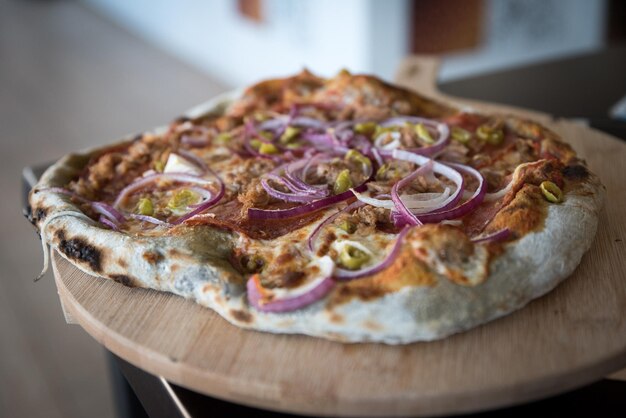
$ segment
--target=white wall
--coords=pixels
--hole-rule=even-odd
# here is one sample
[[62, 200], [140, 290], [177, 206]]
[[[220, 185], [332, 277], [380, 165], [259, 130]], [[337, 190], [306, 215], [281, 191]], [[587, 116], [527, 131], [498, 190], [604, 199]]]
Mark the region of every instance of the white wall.
[[[324, 76], [330, 76], [345, 67], [352, 71], [373, 73], [391, 80], [399, 62], [409, 51], [410, 0], [263, 0], [265, 20], [261, 25], [239, 16], [235, 0], [83, 0], [134, 32], [227, 83], [234, 86], [246, 85], [264, 78], [291, 74], [305, 67]], [[445, 55], [440, 80], [447, 80], [596, 49], [602, 46], [606, 0], [485, 0], [486, 15], [483, 24], [484, 39], [481, 46], [474, 50]]]
[[487, 14], [483, 24], [484, 42], [477, 50], [447, 55], [439, 77], [443, 80], [462, 77], [564, 56], [591, 51], [602, 47], [604, 43], [606, 0], [486, 0], [485, 7]]
[[332, 75], [344, 67], [356, 72], [371, 72], [391, 80], [400, 59], [407, 53], [408, 0], [264, 0], [266, 21], [260, 25], [241, 17], [236, 8], [236, 2], [229, 0], [131, 0], [85, 0], [126, 27], [189, 62], [232, 85], [242, 85], [267, 77], [294, 73], [306, 67], [323, 75]]

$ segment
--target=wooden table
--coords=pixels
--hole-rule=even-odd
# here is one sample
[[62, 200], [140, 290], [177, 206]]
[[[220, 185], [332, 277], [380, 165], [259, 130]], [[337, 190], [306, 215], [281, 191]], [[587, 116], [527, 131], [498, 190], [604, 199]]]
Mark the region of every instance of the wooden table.
[[[626, 366], [626, 216], [626, 191], [622, 181], [626, 164], [626, 145], [609, 136], [567, 121], [554, 119], [545, 114], [454, 99], [454, 101], [480, 109], [511, 112], [538, 119], [566, 137], [604, 181], [609, 197], [594, 245], [572, 277], [554, 291], [514, 314], [467, 332], [440, 341], [396, 347], [374, 344], [345, 345], [303, 336], [281, 336], [241, 330], [230, 325], [211, 311], [176, 296], [142, 289], [129, 289], [115, 283], [85, 275], [55, 254], [53, 262], [59, 294], [70, 321], [75, 321], [113, 353], [147, 371], [194, 390], [227, 400], [268, 409], [310, 414], [388, 416], [397, 415], [446, 414], [489, 409], [538, 399], [585, 385]], [[433, 87], [437, 62], [427, 59], [404, 62], [399, 74], [399, 81], [444, 101], [451, 100]]]

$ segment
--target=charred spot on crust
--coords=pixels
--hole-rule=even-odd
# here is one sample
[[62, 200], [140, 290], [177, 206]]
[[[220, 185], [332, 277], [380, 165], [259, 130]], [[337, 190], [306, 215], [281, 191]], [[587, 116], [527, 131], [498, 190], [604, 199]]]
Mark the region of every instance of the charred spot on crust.
[[152, 264], [156, 264], [162, 261], [163, 257], [160, 253], [156, 252], [148, 251], [144, 253], [143, 253], [142, 257], [149, 263]]
[[134, 142], [141, 141], [139, 140], [143, 139], [144, 135], [143, 133], [138, 133], [140, 134], [135, 135], [132, 140]]
[[124, 275], [120, 274], [118, 275], [110, 275], [109, 277], [116, 282], [128, 287], [137, 287], [137, 280], [127, 275]]
[[241, 322], [250, 323], [254, 320], [251, 314], [247, 312], [239, 310], [231, 310], [230, 312], [233, 317], [234, 318], [238, 321]]
[[47, 214], [47, 210], [44, 208], [38, 208], [35, 213], [34, 219], [36, 222], [40, 222], [45, 218]]
[[584, 166], [579, 164], [575, 164], [573, 165], [569, 165], [565, 167], [562, 171], [563, 176], [569, 180], [584, 180], [589, 177], [589, 173], [588, 169]]
[[88, 263], [91, 269], [96, 272], [100, 272], [102, 270], [101, 263], [101, 251], [81, 238], [74, 238], [67, 240], [63, 231], [58, 231], [56, 235], [59, 240], [59, 244], [58, 246], [59, 250], [65, 254], [68, 258]]

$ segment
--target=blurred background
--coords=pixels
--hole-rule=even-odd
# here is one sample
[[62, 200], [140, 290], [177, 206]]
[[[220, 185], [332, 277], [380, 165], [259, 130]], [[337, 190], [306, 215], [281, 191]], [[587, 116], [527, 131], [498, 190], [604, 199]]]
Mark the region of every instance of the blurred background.
[[[343, 68], [356, 72], [369, 72], [391, 80], [402, 58], [410, 54], [435, 54], [444, 58], [439, 80], [443, 87], [530, 66], [540, 75], [556, 61], [609, 53], [617, 64], [605, 65], [593, 58], [582, 71], [581, 79], [603, 79], [602, 72], [622, 68], [626, 35], [626, 2], [615, 0], [287, 0], [82, 0], [0, 0], [0, 182], [4, 199], [0, 199], [0, 214], [5, 220], [0, 237], [0, 417], [31, 416], [64, 417], [115, 416], [105, 350], [77, 326], [65, 324], [50, 272], [40, 283], [33, 283], [42, 261], [39, 240], [28, 223], [21, 218], [20, 173], [23, 167], [53, 160], [73, 150], [100, 145], [132, 132], [139, 132], [164, 123], [215, 94], [268, 77], [289, 75], [305, 67], [328, 77]], [[576, 81], [563, 85], [563, 94], [572, 94], [578, 110], [600, 92]], [[626, 94], [626, 76], [605, 87], [607, 100], [613, 104]], [[503, 84], [497, 91], [502, 97], [515, 95], [507, 88], [534, 89], [533, 80], [526, 85]], [[560, 70], [542, 82], [555, 85], [570, 72], [561, 64]], [[609, 105], [597, 111], [608, 117]], [[563, 112], [566, 117], [588, 115]]]

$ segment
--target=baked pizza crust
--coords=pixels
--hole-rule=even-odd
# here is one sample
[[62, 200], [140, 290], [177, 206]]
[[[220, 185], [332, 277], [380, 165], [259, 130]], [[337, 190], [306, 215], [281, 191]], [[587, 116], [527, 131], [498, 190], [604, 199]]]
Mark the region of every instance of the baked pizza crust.
[[[429, 283], [407, 285], [373, 298], [354, 297], [335, 304], [332, 298], [325, 298], [305, 308], [285, 313], [264, 313], [251, 308], [247, 301], [245, 280], [227, 261], [237, 234], [207, 226], [180, 229], [177, 233], [159, 237], [132, 237], [100, 227], [66, 197], [44, 189], [48, 187], [62, 187], [77, 174], [98, 149], [65, 157], [48, 169], [31, 193], [30, 202], [34, 224], [40, 229], [43, 240], [64, 257], [86, 273], [117, 281], [125, 285], [166, 291], [192, 300], [215, 311], [230, 322], [240, 327], [276, 333], [299, 333], [345, 342], [383, 342], [389, 344], [400, 344], [438, 339], [479, 325], [516, 310], [549, 291], [571, 274], [593, 242], [605, 191], [598, 178], [590, 172], [583, 180], [572, 183], [560, 205], [548, 205], [542, 228], [524, 235], [521, 239], [503, 244], [500, 250], [488, 263], [489, 273], [485, 281], [474, 286], [460, 286], [436, 271], [429, 272]], [[215, 99], [192, 110], [190, 116], [196, 117], [207, 113], [222, 112], [230, 101], [241, 93], [235, 92]]]

